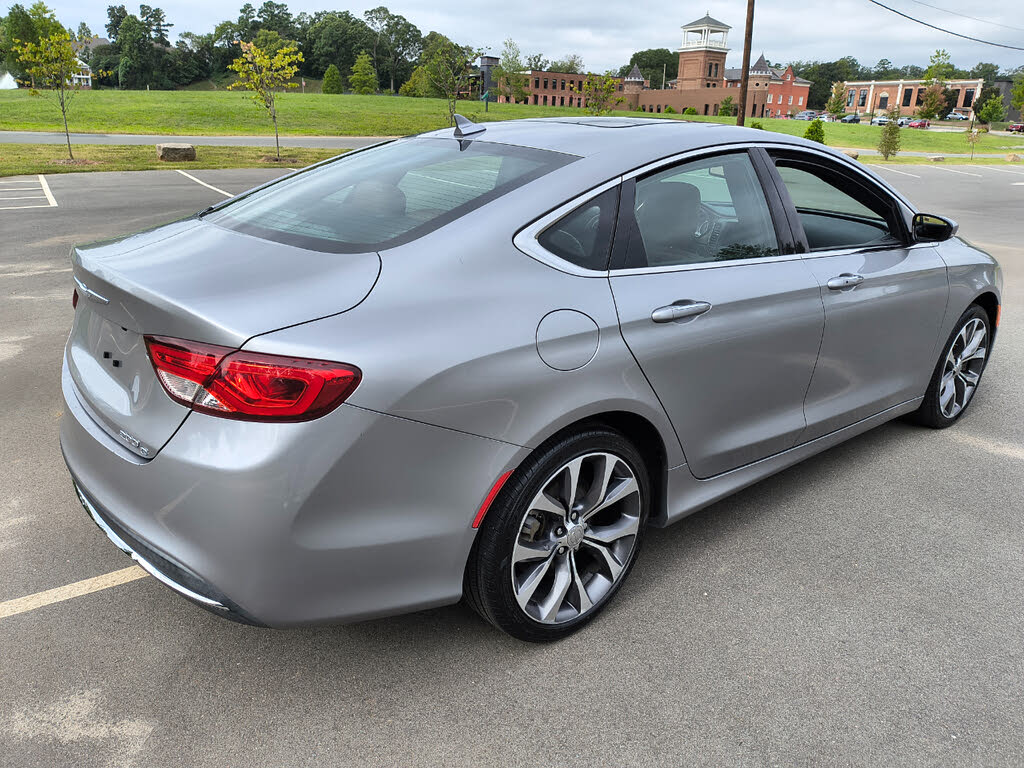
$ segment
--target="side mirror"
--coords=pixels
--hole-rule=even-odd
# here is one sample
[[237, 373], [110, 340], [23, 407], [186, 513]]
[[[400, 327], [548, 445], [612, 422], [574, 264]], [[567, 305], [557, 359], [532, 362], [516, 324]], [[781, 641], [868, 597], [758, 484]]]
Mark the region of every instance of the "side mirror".
[[955, 235], [958, 230], [958, 224], [952, 220], [938, 215], [919, 213], [912, 218], [912, 226], [915, 240], [919, 242], [940, 242], [948, 240]]

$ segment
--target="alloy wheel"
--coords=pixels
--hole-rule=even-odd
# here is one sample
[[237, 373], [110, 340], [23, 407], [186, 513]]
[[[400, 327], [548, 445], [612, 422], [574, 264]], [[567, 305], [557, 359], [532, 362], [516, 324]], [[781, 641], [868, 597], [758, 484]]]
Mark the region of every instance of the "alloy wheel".
[[514, 595], [521, 609], [533, 620], [547, 624], [562, 624], [587, 614], [607, 596], [626, 568], [637, 542], [642, 507], [640, 486], [633, 470], [625, 460], [611, 453], [596, 452], [574, 458], [552, 474], [534, 497], [522, 519], [511, 559], [511, 576]]
[[985, 323], [975, 316], [965, 324], [955, 338], [945, 360], [939, 389], [939, 407], [943, 416], [950, 419], [958, 415], [966, 406], [976, 390], [985, 364], [987, 353], [987, 331]]

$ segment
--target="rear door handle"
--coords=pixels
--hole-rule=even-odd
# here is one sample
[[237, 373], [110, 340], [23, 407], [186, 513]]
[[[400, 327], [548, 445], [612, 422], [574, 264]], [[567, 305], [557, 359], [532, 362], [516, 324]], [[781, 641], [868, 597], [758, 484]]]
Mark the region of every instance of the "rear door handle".
[[849, 273], [845, 273], [827, 280], [827, 287], [831, 290], [843, 290], [848, 288], [852, 288], [864, 282], [865, 278], [861, 275]]
[[711, 309], [712, 305], [707, 302], [697, 302], [690, 300], [686, 300], [658, 308], [652, 311], [651, 318], [655, 323], [666, 323], [703, 314]]

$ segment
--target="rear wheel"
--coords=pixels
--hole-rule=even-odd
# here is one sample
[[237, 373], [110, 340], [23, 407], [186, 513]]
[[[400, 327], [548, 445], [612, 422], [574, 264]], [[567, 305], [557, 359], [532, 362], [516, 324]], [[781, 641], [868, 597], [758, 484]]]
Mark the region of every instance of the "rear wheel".
[[945, 428], [956, 422], [966, 410], [977, 390], [987, 361], [991, 338], [990, 321], [987, 312], [977, 305], [972, 305], [957, 322], [937, 365], [923, 401], [915, 415], [919, 423], [935, 428]]
[[646, 465], [636, 448], [620, 434], [600, 427], [544, 445], [516, 470], [489, 510], [474, 547], [466, 575], [466, 594], [471, 605], [488, 621], [515, 637], [531, 641], [553, 640], [574, 632], [594, 617], [618, 590], [636, 560], [648, 514], [650, 495]]

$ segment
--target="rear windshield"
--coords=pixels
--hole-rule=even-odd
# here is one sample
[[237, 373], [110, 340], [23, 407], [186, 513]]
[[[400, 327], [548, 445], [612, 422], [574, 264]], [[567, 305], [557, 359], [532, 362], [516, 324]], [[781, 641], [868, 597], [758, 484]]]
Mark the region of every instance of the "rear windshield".
[[233, 230], [309, 249], [334, 252], [360, 252], [380, 250], [414, 240], [508, 192], [574, 160], [575, 155], [474, 141], [423, 138], [400, 140], [337, 159], [292, 176], [207, 214], [203, 219]]

